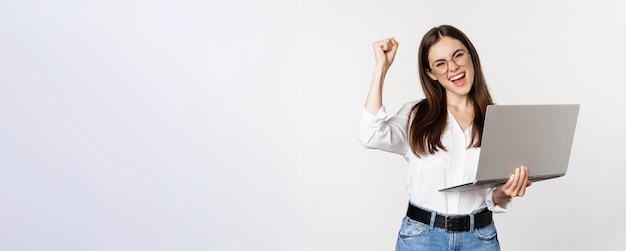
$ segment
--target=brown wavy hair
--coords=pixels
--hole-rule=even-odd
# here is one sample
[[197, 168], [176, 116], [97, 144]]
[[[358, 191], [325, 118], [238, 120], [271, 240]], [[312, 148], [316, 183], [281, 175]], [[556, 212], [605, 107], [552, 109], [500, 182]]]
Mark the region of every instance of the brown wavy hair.
[[446, 93], [444, 88], [439, 82], [428, 77], [426, 72], [430, 70], [428, 59], [429, 49], [444, 36], [450, 37], [459, 40], [469, 51], [474, 68], [475, 75], [473, 85], [468, 95], [474, 106], [474, 117], [471, 138], [468, 148], [473, 147], [480, 147], [486, 110], [487, 106], [493, 103], [487, 87], [480, 63], [479, 57], [475, 48], [467, 36], [461, 30], [449, 25], [441, 25], [430, 30], [423, 36], [418, 51], [418, 68], [421, 85], [425, 95], [425, 98], [412, 107], [408, 121], [408, 139], [412, 152], [418, 157], [429, 154], [433, 154], [439, 150], [447, 150], [440, 140], [446, 127], [447, 113]]

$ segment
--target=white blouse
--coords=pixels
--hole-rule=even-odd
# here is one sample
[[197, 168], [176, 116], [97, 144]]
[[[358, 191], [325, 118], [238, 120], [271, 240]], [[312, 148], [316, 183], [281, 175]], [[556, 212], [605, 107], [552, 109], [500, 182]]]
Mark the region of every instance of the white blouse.
[[419, 158], [411, 151], [407, 141], [407, 120], [411, 109], [418, 101], [413, 101], [404, 105], [397, 114], [389, 118], [383, 106], [375, 116], [363, 109], [360, 122], [359, 139], [366, 148], [378, 149], [402, 155], [408, 161], [409, 173], [407, 180], [407, 188], [410, 198], [410, 202], [421, 207], [445, 214], [468, 214], [485, 207], [494, 212], [507, 212], [510, 208], [511, 202], [494, 205], [492, 195], [495, 188], [490, 188], [470, 191], [456, 192], [439, 192], [440, 189], [473, 181], [475, 179], [480, 148], [467, 148], [471, 139], [472, 126], [463, 131], [452, 114], [448, 111], [447, 125], [442, 137], [442, 143], [448, 151], [439, 150], [432, 155], [426, 155]]

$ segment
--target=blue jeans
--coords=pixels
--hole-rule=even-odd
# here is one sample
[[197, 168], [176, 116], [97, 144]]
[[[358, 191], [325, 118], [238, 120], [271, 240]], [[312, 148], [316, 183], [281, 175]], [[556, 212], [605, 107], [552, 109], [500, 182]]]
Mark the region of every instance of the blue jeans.
[[414, 251], [427, 250], [431, 251], [436, 250], [448, 251], [475, 250], [485, 251], [500, 250], [496, 229], [493, 223], [482, 228], [463, 232], [448, 233], [444, 229], [425, 224], [414, 220], [406, 216], [403, 220], [402, 225], [400, 229], [396, 246], [396, 251]]

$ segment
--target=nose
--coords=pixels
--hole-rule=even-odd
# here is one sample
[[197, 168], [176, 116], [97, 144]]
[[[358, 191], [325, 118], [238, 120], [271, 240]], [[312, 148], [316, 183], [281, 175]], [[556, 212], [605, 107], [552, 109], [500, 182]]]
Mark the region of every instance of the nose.
[[453, 60], [450, 60], [447, 62], [449, 71], [453, 72], [457, 70], [460, 66]]

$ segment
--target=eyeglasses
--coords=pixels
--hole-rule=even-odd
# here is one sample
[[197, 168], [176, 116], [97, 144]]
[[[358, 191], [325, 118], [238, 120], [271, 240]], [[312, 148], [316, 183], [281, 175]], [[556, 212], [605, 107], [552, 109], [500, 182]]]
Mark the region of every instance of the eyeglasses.
[[469, 61], [470, 57], [469, 52], [468, 52], [464, 50], [458, 50], [453, 54], [452, 59], [446, 60], [440, 59], [442, 60], [437, 60], [432, 64], [430, 68], [431, 72], [432, 72], [438, 75], [442, 75], [448, 71], [449, 67], [449, 65], [448, 67], [450, 61], [454, 62], [457, 66], [462, 66], [466, 65]]

